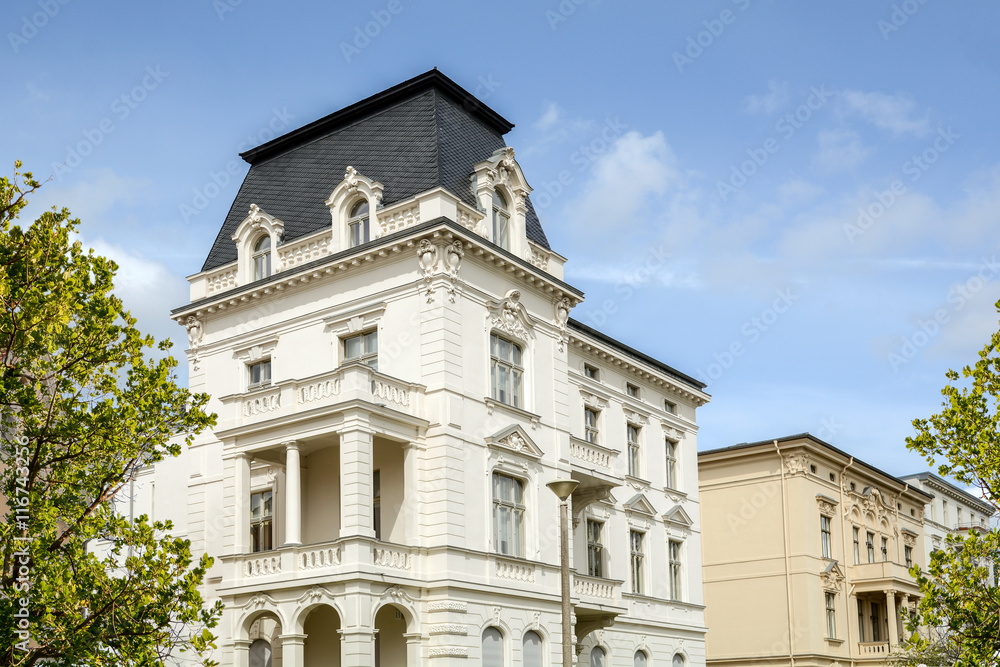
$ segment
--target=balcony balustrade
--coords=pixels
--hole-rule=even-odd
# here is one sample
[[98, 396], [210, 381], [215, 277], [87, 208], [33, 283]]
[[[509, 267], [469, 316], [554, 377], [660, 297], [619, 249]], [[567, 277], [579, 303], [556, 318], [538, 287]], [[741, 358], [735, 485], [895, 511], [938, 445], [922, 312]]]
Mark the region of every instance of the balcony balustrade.
[[891, 649], [888, 642], [863, 642], [859, 644], [859, 654], [863, 657], [884, 657], [888, 655]]

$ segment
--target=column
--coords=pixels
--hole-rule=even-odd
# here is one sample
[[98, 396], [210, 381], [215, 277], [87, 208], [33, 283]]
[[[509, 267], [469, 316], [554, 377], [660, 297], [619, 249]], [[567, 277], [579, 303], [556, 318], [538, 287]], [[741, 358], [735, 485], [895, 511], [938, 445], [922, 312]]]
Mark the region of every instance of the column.
[[902, 597], [901, 613], [900, 628], [900, 639], [906, 636], [907, 631], [906, 626], [906, 622], [909, 617], [909, 594], [903, 594]]
[[372, 628], [364, 628], [356, 627], [338, 631], [341, 635], [341, 667], [371, 667], [374, 663], [374, 637], [376, 631]]
[[888, 634], [887, 641], [890, 645], [898, 643], [897, 613], [896, 609], [895, 590], [890, 589], [886, 591], [886, 615], [888, 623]]
[[341, 537], [361, 536], [374, 537], [372, 518], [372, 484], [373, 436], [366, 424], [358, 423], [339, 432], [341, 477]]
[[238, 554], [250, 552], [249, 530], [250, 476], [250, 458], [245, 452], [239, 452], [235, 454], [234, 465], [234, 552]]
[[416, 666], [421, 664], [420, 657], [421, 633], [405, 633], [403, 636], [406, 642], [406, 666]]
[[404, 460], [403, 465], [403, 474], [404, 480], [402, 518], [403, 518], [405, 543], [413, 545], [421, 538], [420, 524], [421, 520], [420, 513], [420, 504], [418, 494], [418, 461], [419, 451], [417, 445], [413, 443], [407, 443], [402, 446]]
[[286, 453], [285, 486], [285, 545], [301, 545], [301, 474], [300, 451], [299, 443], [293, 441], [285, 444]]
[[303, 634], [285, 634], [278, 636], [281, 642], [282, 652], [282, 667], [304, 667], [304, 646], [307, 636]]
[[234, 652], [233, 667], [249, 667], [249, 648], [252, 642], [248, 639], [236, 639], [234, 642]]

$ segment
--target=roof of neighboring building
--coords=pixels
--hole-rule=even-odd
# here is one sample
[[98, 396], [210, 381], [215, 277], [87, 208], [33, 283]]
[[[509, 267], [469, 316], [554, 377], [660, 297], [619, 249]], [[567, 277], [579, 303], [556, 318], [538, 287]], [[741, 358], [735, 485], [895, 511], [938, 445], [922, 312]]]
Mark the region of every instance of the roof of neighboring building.
[[706, 388], [706, 384], [687, 375], [656, 359], [638, 351], [631, 347], [618, 341], [611, 337], [583, 324], [575, 319], [570, 318], [568, 322], [569, 326], [609, 346], [638, 361], [645, 363], [690, 386], [702, 390]]
[[809, 433], [802, 433], [768, 440], [738, 444], [726, 447], [698, 452], [699, 457], [752, 448], [766, 446], [773, 447], [774, 442], [783, 443], [796, 441], [807, 440], [828, 450], [846, 459], [852, 459], [855, 464], [866, 469], [871, 472], [895, 482], [902, 486], [907, 487], [919, 495], [923, 496], [930, 501], [934, 496], [915, 486], [908, 484], [904, 479], [896, 477], [816, 437]]
[[936, 474], [929, 472], [918, 473], [905, 475], [899, 478], [905, 481], [916, 480], [925, 482], [932, 486], [938, 487], [941, 490], [949, 493], [954, 496], [975, 507], [982, 513], [988, 516], [992, 516], [996, 511], [995, 507], [982, 499], [972, 495]]
[[[241, 154], [251, 166], [201, 270], [211, 270], [237, 260], [237, 248], [231, 237], [253, 203], [285, 223], [284, 241], [291, 241], [331, 225], [330, 213], [324, 202], [342, 179], [348, 166], [353, 166], [361, 174], [384, 185], [383, 205], [399, 202], [436, 187], [444, 187], [473, 208], [477, 206], [470, 179], [474, 165], [489, 159], [495, 150], [506, 146], [503, 136], [514, 126], [436, 69], [388, 89]], [[549, 245], [529, 196], [526, 218], [528, 239], [548, 249]]]

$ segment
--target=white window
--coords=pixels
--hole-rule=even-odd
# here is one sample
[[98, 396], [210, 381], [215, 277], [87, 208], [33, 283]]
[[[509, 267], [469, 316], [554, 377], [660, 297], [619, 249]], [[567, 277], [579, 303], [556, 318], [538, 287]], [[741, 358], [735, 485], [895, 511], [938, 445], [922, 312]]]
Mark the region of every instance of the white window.
[[827, 638], [835, 639], [837, 637], [836, 628], [836, 617], [835, 594], [830, 592], [825, 592], [825, 606], [826, 628]]
[[665, 399], [664, 402], [664, 408], [667, 413], [672, 414], [676, 414], [677, 407], [675, 403]]
[[881, 537], [881, 542], [882, 562], [888, 562], [888, 537]]
[[588, 576], [594, 577], [603, 578], [604, 574], [603, 568], [604, 550], [602, 541], [603, 523], [588, 519], [587, 524], [588, 568]]
[[875, 563], [875, 548], [874, 543], [875, 535], [871, 532], [867, 532], [866, 537], [867, 538], [866, 543], [867, 553], [868, 559], [868, 563]]
[[522, 663], [524, 667], [543, 667], [544, 662], [542, 640], [540, 635], [533, 631], [529, 631], [524, 634], [523, 641]]
[[672, 667], [685, 667], [686, 661], [683, 655], [679, 654], [674, 654], [672, 661]]
[[627, 382], [626, 387], [627, 395], [634, 398], [640, 398], [640, 390], [638, 386], [628, 383]]
[[853, 544], [854, 564], [860, 564], [860, 531], [858, 527], [853, 527]]
[[505, 555], [520, 557], [524, 557], [524, 514], [523, 481], [500, 473], [493, 473], [494, 533], [494, 548], [496, 552]]
[[372, 331], [351, 336], [343, 339], [343, 357], [345, 362], [350, 361], [359, 360], [378, 371], [378, 344], [377, 331]]
[[254, 281], [266, 278], [271, 275], [271, 240], [269, 235], [265, 235], [258, 240], [254, 246], [252, 256], [253, 278]]
[[588, 443], [596, 444], [599, 442], [599, 411], [593, 409], [585, 406], [585, 438]]
[[489, 627], [483, 632], [482, 641], [482, 665], [485, 667], [504, 667], [504, 658], [503, 635], [496, 627]]
[[591, 652], [590, 657], [590, 667], [606, 667], [606, 653], [602, 647], [594, 647]]
[[271, 362], [268, 358], [248, 365], [248, 388], [253, 389], [270, 385], [271, 381]]
[[506, 199], [498, 190], [494, 190], [493, 199], [492, 221], [493, 231], [493, 243], [509, 251], [510, 247], [510, 229], [508, 208]]
[[599, 370], [595, 367], [588, 364], [584, 364], [584, 371], [585, 377], [595, 380], [599, 380]]
[[665, 444], [666, 466], [666, 479], [667, 487], [671, 489], [678, 489], [678, 465], [677, 456], [678, 442], [666, 439]]
[[913, 566], [912, 553], [913, 549], [909, 546], [904, 546], [904, 556], [906, 567], [909, 568]]
[[369, 242], [370, 238], [369, 205], [367, 199], [357, 202], [351, 209], [348, 222], [348, 247], [355, 247], [363, 244]]
[[668, 545], [670, 599], [676, 601], [682, 600], [682, 543], [674, 540], [669, 540]]
[[643, 541], [644, 535], [641, 531], [630, 530], [630, 556], [632, 592], [640, 595], [644, 593], [644, 583], [643, 570], [644, 564]]
[[251, 552], [259, 552], [273, 549], [273, 534], [272, 530], [273, 522], [273, 491], [269, 489], [251, 494], [250, 503], [250, 510], [251, 523], [250, 527], [251, 537]]
[[647, 667], [648, 662], [648, 658], [645, 652], [640, 650], [635, 653], [634, 658], [633, 667]]
[[272, 649], [270, 643], [262, 639], [257, 639], [250, 644], [249, 651], [249, 667], [272, 667]]
[[491, 362], [491, 376], [492, 398], [502, 403], [518, 408], [522, 408], [522, 383], [523, 373], [522, 350], [519, 345], [496, 334], [491, 334], [490, 342]]
[[639, 427], [631, 424], [627, 424], [628, 463], [628, 474], [633, 477], [639, 477], [641, 469], [640, 464], [640, 460]]
[[822, 556], [825, 558], [832, 558], [832, 534], [831, 519], [826, 516], [821, 516], [821, 536]]

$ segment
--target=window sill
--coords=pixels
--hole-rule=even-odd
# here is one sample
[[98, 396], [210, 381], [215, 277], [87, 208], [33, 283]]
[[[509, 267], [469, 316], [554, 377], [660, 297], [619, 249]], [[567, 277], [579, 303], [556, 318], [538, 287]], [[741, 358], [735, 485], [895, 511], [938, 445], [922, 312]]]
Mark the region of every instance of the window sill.
[[663, 488], [664, 493], [673, 496], [678, 496], [682, 498], [687, 498], [688, 494], [680, 490], [667, 486]]
[[633, 475], [625, 475], [625, 480], [632, 486], [638, 490], [649, 490], [651, 487], [651, 482], [647, 480], [637, 477]]
[[501, 411], [508, 412], [529, 421], [532, 429], [536, 429], [540, 424], [541, 416], [516, 407], [512, 406], [489, 397], [484, 397], [484, 401], [487, 407], [488, 414], [492, 415], [494, 411], [499, 408]]
[[843, 644], [845, 640], [843, 639], [838, 638], [824, 637], [825, 641], [829, 643], [839, 645]]

